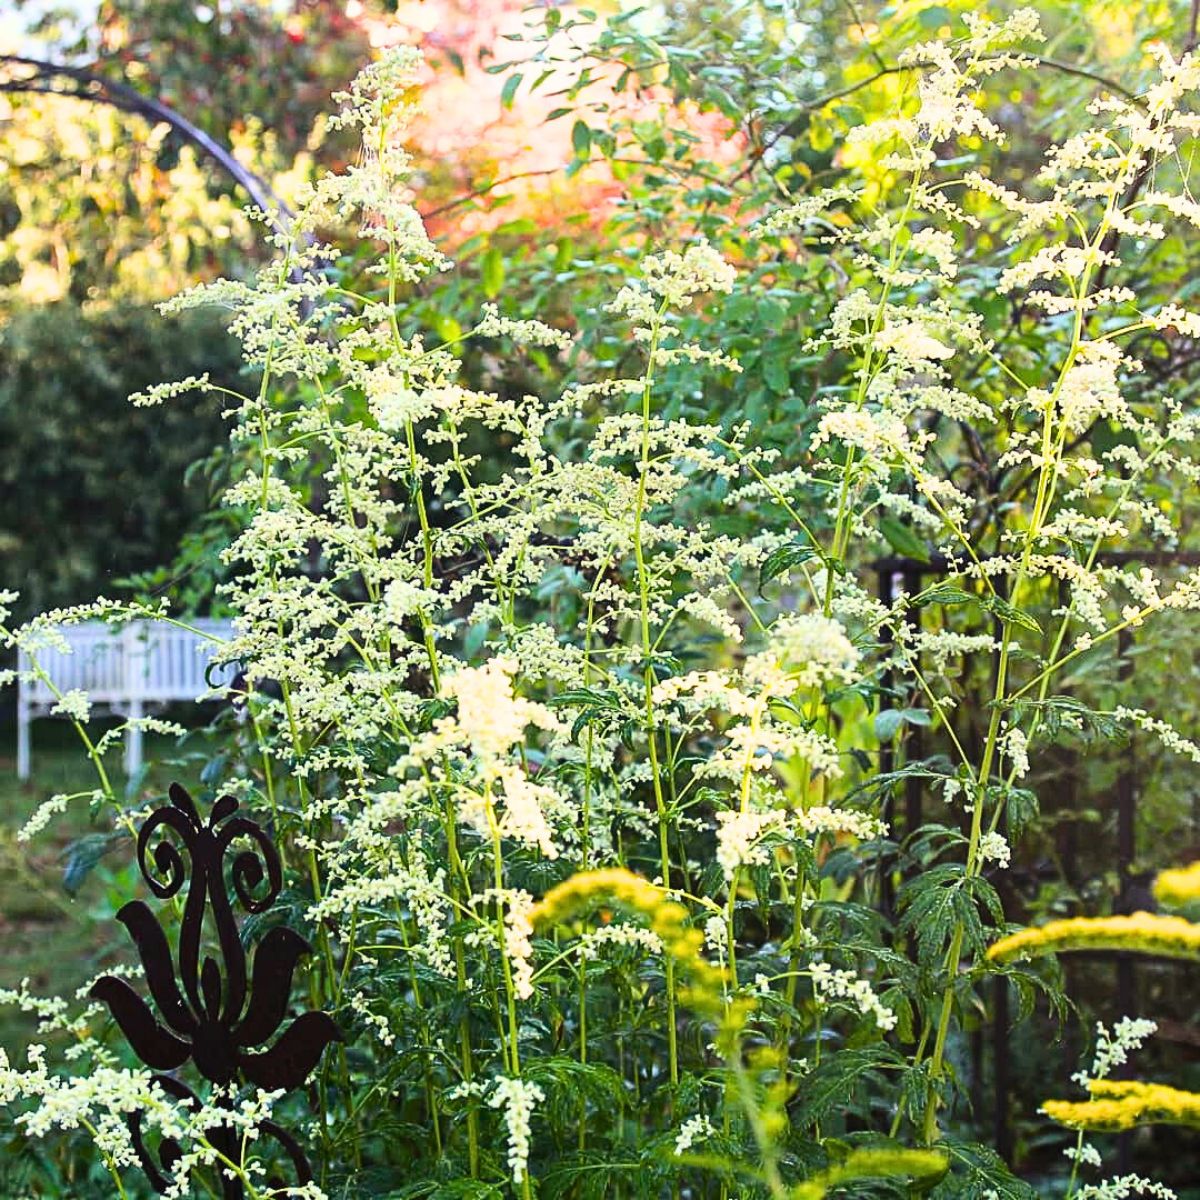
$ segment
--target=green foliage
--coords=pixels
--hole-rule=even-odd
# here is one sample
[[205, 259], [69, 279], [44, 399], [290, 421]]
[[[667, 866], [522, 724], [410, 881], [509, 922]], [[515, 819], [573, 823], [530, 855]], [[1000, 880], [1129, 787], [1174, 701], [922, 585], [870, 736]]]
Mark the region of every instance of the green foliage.
[[[1191, 450], [1155, 457], [1165, 415], [1193, 412], [1189, 314], [1169, 325], [1159, 306], [1185, 298], [1186, 222], [1173, 219], [1110, 274], [1136, 291], [1138, 312], [1090, 317], [1092, 265], [1064, 279], [1078, 319], [999, 289], [1003, 271], [1075, 236], [1071, 223], [1018, 233], [1019, 213], [960, 184], [975, 169], [1031, 190], [1046, 146], [1074, 131], [1097, 80], [1076, 58], [1143, 90], [1151, 72], [1139, 41], [1105, 51], [1100, 6], [1059, 5], [1042, 69], [964, 91], [1013, 134], [1011, 155], [970, 132], [956, 140], [913, 125], [940, 181], [932, 193], [851, 130], [917, 103], [901, 50], [957, 21], [966, 4], [897, 6], [848, 21], [844, 7], [744, 3], [611, 15], [548, 8], [512, 49], [502, 107], [549, 86], [548, 63], [571, 73], [551, 118], [570, 122], [571, 173], [603, 159], [626, 190], [610, 222], [548, 238], [517, 220], [463, 245], [464, 268], [435, 285], [420, 275], [436, 255], [402, 208], [399, 167], [367, 197], [336, 181], [402, 258], [363, 251], [313, 263], [305, 291], [278, 269], [254, 290], [224, 292], [250, 326], [249, 359], [271, 367], [261, 397], [244, 388], [234, 446], [219, 468], [239, 485], [182, 561], [202, 567], [231, 540], [228, 600], [251, 628], [236, 648], [260, 690], [205, 786], [235, 786], [276, 821], [290, 859], [287, 918], [319, 947], [308, 985], [352, 1034], [346, 1058], [322, 1064], [315, 1143], [332, 1196], [771, 1196], [1030, 1197], [1038, 1193], [971, 1134], [969, 1039], [990, 1016], [986, 948], [1015, 910], [1109, 903], [1101, 880], [1082, 896], [1058, 878], [1032, 897], [1001, 874], [1020, 836], [1029, 864], [1053, 853], [1054, 751], [1127, 735], [1134, 687], [1112, 650], [1136, 598], [1164, 632], [1138, 631], [1143, 654], [1193, 677], [1183, 619], [1098, 558], [1106, 546], [1190, 539]], [[1130, 407], [1077, 428], [1053, 400], [1099, 330], [1114, 337], [1125, 320], [1150, 322], [1125, 340], [1150, 366], [1123, 360], [1110, 381]], [[526, 931], [527, 902], [586, 882], [595, 866], [664, 880], [674, 893], [640, 892], [645, 928], [602, 906]], [[666, 109], [633, 117], [592, 85], [604, 69], [636, 100], [666, 92], [728, 122], [732, 163]], [[662, 908], [721, 976], [719, 1002], [638, 934], [657, 936]], [[911, 1183], [852, 1173], [903, 1140], [949, 1161]], [[705, 236], [676, 278], [686, 303], [655, 293], [664, 239], [682, 226]], [[762, 210], [849, 180], [855, 189], [764, 236]], [[527, 1176], [511, 1171], [513, 1081], [534, 1109]], [[917, 236], [953, 229], [956, 269], [913, 264]], [[1006, 971], [1026, 1015], [1039, 989], [1061, 1010], [1061, 977]], [[904, 590], [888, 610], [870, 601], [877, 559], [896, 556]], [[1086, 237], [1107, 246], [1111, 212], [1072, 192]], [[852, 334], [816, 337], [860, 290], [869, 296]], [[500, 752], [468, 728], [491, 717], [523, 726]], [[826, 414], [878, 421], [879, 440], [828, 433]], [[535, 318], [575, 332], [575, 343], [497, 323]], [[609, 302], [625, 286], [672, 309], [655, 314]], [[1169, 30], [1170, 10], [1152, 5], [1140, 18], [1146, 39]], [[935, 340], [925, 356], [883, 336], [898, 329]], [[926, 806], [916, 829], [893, 819], [914, 792]], [[529, 787], [546, 830], [512, 815]], [[1065, 1172], [1055, 1143], [1053, 1153], [1045, 1195], [1058, 1195]], [[1087, 524], [1112, 503], [1126, 534]], [[1118, 203], [1132, 184], [1092, 162]], [[764, 661], [789, 681], [763, 701]], [[794, 618], [812, 639], [788, 667]], [[1138, 473], [1138, 507], [1122, 505], [1127, 469]], [[1100, 458], [1098, 491], [1085, 489], [1086, 455]], [[716, 249], [742, 268], [727, 292]], [[1163, 593], [1187, 577], [1162, 570]]]
[[[173, 324], [143, 310], [84, 310], [65, 302], [18, 312], [0, 329], [0, 482], [8, 501], [0, 512], [0, 587], [20, 588], [24, 612], [78, 602], [115, 589], [131, 574], [162, 566], [174, 558], [181, 539], [209, 505], [213, 487], [202, 462], [226, 437], [219, 398], [162, 411], [130, 408], [128, 395], [176, 372], [211, 373], [213, 381], [235, 386], [242, 382], [236, 349], [219, 321], [208, 315]], [[207, 580], [183, 580], [174, 594], [199, 599], [211, 594], [211, 562]]]

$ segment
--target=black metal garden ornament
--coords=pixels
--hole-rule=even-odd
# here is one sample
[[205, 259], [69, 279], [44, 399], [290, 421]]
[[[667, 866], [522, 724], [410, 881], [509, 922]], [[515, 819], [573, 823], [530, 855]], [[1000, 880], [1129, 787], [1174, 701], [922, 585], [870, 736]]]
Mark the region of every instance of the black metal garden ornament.
[[[271, 907], [283, 887], [279, 851], [259, 824], [236, 814], [239, 802], [229, 795], [217, 799], [205, 824], [187, 790], [173, 783], [168, 802], [151, 813], [139, 831], [137, 850], [140, 869], [154, 896], [166, 901], [187, 887], [175, 965], [166, 935], [149, 907], [140, 900], [125, 904], [117, 915], [138, 947], [149, 989], [161, 1020], [129, 984], [113, 975], [99, 978], [90, 994], [105, 1004], [140, 1060], [157, 1072], [174, 1072], [191, 1060], [198, 1072], [215, 1086], [216, 1103], [230, 1105], [237, 1085], [245, 1082], [270, 1091], [302, 1086], [329, 1044], [342, 1036], [329, 1014], [318, 1011], [297, 1015], [270, 1048], [264, 1048], [285, 1021], [296, 964], [311, 948], [301, 936], [284, 926], [272, 927], [258, 943], [249, 980], [246, 954], [233, 913], [228, 883], [245, 912], [259, 915]], [[161, 1138], [157, 1164], [144, 1141], [141, 1114], [134, 1114], [129, 1125], [139, 1160], [156, 1192], [166, 1191], [183, 1151], [172, 1137]], [[298, 1185], [311, 1182], [311, 1169], [297, 1141], [274, 1121], [264, 1120], [257, 1127], [279, 1144], [292, 1164]], [[206, 1140], [229, 1162], [241, 1165], [242, 1134], [228, 1124], [205, 1130]], [[170, 1074], [153, 1076], [165, 1092], [195, 1109], [201, 1104], [195, 1092]], [[221, 1170], [223, 1200], [241, 1200], [245, 1192], [239, 1176]], [[202, 951], [205, 910], [210, 913], [221, 961]], [[251, 843], [234, 853], [226, 880], [226, 856], [234, 842]], [[190, 860], [190, 874], [179, 847], [167, 834], [173, 834]], [[285, 1187], [279, 1179], [270, 1179], [267, 1188]]]

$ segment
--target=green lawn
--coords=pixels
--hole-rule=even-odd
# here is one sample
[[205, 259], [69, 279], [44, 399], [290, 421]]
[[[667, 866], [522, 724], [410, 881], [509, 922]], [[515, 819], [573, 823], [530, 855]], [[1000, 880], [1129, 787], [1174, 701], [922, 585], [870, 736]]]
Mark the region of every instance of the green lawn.
[[[114, 949], [125, 946], [124, 930], [110, 916], [123, 898], [116, 885], [126, 889], [135, 881], [128, 855], [118, 854], [101, 860], [72, 897], [63, 887], [67, 848], [80, 837], [109, 828], [103, 813], [93, 820], [86, 800], [76, 801], [30, 842], [17, 842], [17, 832], [42, 801], [57, 793], [70, 793], [95, 787], [95, 774], [71, 726], [64, 721], [44, 720], [33, 724], [33, 778], [21, 784], [15, 774], [15, 728], [0, 726], [0, 947], [0, 988], [13, 988], [26, 976], [34, 992], [71, 997], [78, 986], [98, 972]], [[26, 1041], [33, 1025], [9, 1006], [0, 1006], [0, 1046], [10, 1050]], [[146, 738], [146, 761], [174, 751], [174, 739]], [[125, 783], [119, 748], [105, 760], [115, 787], [124, 790]], [[146, 789], [165, 788], [165, 770], [152, 767], [145, 784]]]

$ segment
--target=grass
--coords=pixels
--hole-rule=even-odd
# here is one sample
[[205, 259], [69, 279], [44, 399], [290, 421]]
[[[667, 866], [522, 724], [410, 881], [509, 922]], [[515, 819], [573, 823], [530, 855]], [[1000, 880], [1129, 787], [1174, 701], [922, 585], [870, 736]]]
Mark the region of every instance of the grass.
[[[15, 768], [15, 728], [0, 728], [0, 946], [0, 989], [16, 987], [26, 977], [32, 992], [72, 997], [78, 986], [98, 973], [116, 950], [125, 951], [125, 931], [111, 919], [117, 907], [136, 892], [136, 870], [127, 854], [103, 859], [83, 880], [73, 897], [63, 885], [70, 845], [88, 834], [106, 831], [110, 826], [104, 813], [93, 815], [86, 800], [74, 801], [30, 842], [17, 842], [17, 832], [41, 803], [54, 794], [82, 791], [95, 787], [95, 774], [70, 726], [64, 721], [44, 720], [33, 723], [32, 779], [19, 782]], [[0, 1046], [19, 1055], [33, 1030], [32, 1022], [10, 1006], [0, 1006]], [[149, 762], [174, 748], [174, 739], [146, 738], [146, 757]], [[164, 789], [168, 773], [152, 765], [143, 786], [153, 795]], [[109, 766], [115, 787], [124, 788], [126, 781], [116, 750]]]

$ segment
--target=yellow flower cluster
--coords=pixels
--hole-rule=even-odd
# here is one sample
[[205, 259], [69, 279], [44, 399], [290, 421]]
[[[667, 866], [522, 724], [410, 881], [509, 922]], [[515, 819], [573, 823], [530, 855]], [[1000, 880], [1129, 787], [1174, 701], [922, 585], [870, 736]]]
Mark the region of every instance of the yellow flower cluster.
[[1082, 950], [1119, 950], [1200, 961], [1200, 925], [1177, 917], [1138, 912], [1133, 915], [1056, 920], [1039, 927], [1031, 927], [1005, 937], [990, 947], [987, 955], [992, 961], [1001, 963], [1053, 953]]
[[1161, 903], [1173, 906], [1179, 906], [1200, 901], [1200, 860], [1187, 867], [1162, 871], [1158, 876], [1154, 885], [1154, 893], [1157, 900]]
[[687, 975], [692, 985], [685, 996], [692, 1006], [703, 1012], [716, 1012], [723, 1008], [722, 992], [726, 972], [711, 964], [702, 954], [704, 931], [689, 926], [687, 908], [669, 898], [663, 889], [622, 867], [578, 873], [548, 891], [530, 914], [534, 926], [549, 926], [570, 921], [606, 901], [645, 918], [662, 943], [664, 950]]
[[944, 1176], [948, 1168], [947, 1158], [935, 1151], [878, 1148], [854, 1150], [845, 1160], [798, 1186], [791, 1194], [794, 1200], [822, 1200], [831, 1189], [846, 1183], [864, 1179], [907, 1178], [919, 1185], [931, 1185]]
[[1092, 1098], [1086, 1101], [1075, 1102], [1056, 1100], [1047, 1100], [1042, 1109], [1052, 1120], [1071, 1128], [1105, 1132], [1120, 1132], [1140, 1125], [1157, 1124], [1181, 1125], [1200, 1128], [1200, 1095], [1164, 1085], [1136, 1081], [1090, 1080], [1087, 1085]]

